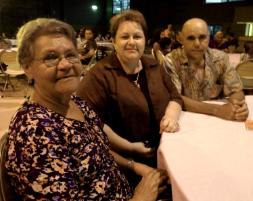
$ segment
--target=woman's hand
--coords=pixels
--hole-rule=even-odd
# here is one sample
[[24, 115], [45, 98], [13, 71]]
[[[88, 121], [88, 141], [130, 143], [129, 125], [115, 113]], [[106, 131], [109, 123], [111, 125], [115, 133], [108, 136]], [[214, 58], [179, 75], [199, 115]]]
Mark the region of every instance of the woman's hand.
[[135, 189], [134, 195], [131, 201], [155, 201], [160, 193], [164, 191], [166, 188], [165, 184], [167, 180], [167, 176], [164, 171], [156, 170], [151, 170], [146, 176], [142, 177], [142, 179]]
[[174, 101], [170, 101], [167, 107], [166, 106], [165, 114], [160, 122], [160, 133], [167, 132], [175, 132], [179, 130], [179, 126], [178, 122], [182, 108], [181, 107], [178, 103]]
[[131, 153], [136, 154], [143, 157], [148, 158], [152, 157], [156, 154], [154, 149], [149, 147], [146, 147], [144, 143], [142, 142], [132, 142], [131, 144], [132, 150], [131, 148]]
[[165, 115], [162, 119], [160, 123], [160, 133], [167, 132], [177, 132], [179, 129], [179, 125], [177, 121], [177, 118], [175, 119]]

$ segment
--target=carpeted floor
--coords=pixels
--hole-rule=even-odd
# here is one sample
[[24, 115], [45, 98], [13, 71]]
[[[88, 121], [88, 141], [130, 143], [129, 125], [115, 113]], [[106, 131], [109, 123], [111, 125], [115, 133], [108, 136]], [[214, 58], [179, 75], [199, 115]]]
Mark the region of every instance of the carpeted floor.
[[9, 85], [5, 91], [3, 93], [3, 79], [2, 81], [0, 77], [0, 93], [1, 97], [5, 98], [6, 97], [24, 97], [29, 96], [30, 92], [31, 94], [31, 89], [28, 85], [27, 79], [25, 75], [22, 75], [22, 76], [14, 78], [11, 78], [11, 81], [15, 88], [15, 90]]

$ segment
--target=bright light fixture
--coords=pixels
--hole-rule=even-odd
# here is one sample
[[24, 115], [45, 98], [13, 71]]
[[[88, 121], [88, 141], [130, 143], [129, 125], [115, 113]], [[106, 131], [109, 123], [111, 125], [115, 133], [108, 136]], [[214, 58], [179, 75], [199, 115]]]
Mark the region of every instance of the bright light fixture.
[[98, 6], [94, 4], [94, 5], [91, 6], [92, 10], [95, 11], [98, 9]]

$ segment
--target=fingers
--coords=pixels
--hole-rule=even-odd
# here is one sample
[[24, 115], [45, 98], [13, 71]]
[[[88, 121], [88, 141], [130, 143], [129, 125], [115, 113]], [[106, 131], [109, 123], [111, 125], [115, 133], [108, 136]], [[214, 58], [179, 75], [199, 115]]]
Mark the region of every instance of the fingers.
[[236, 99], [234, 99], [230, 102], [234, 105], [243, 106], [241, 105], [245, 104], [245, 100], [240, 100], [240, 101]]
[[158, 194], [160, 194], [166, 191], [168, 187], [166, 186], [168, 185], [162, 185], [164, 186], [160, 186], [158, 189]]
[[245, 121], [247, 119], [248, 115], [248, 111], [243, 111], [245, 112], [237, 113], [235, 115], [235, 120], [240, 121]]
[[249, 113], [248, 108], [245, 102], [241, 107], [239, 107], [237, 106], [235, 113], [235, 119], [238, 121], [243, 121], [247, 119]]
[[153, 153], [154, 151], [155, 150], [151, 148], [146, 146], [145, 143], [141, 142], [132, 142], [132, 152], [134, 153], [146, 155], [147, 153], [148, 155]]
[[164, 118], [161, 120], [160, 127], [160, 133], [167, 132], [175, 132], [179, 130], [179, 124], [175, 121], [168, 118]]

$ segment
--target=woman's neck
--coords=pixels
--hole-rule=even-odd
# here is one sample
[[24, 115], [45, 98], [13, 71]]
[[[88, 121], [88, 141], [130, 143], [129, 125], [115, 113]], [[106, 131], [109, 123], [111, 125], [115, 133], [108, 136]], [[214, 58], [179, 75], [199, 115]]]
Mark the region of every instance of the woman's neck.
[[47, 96], [43, 95], [40, 93], [38, 93], [34, 92], [31, 98], [31, 101], [39, 104], [45, 107], [63, 115], [66, 115], [69, 109], [70, 103], [70, 96], [58, 96], [61, 98], [54, 98]]
[[127, 74], [135, 74], [139, 72], [142, 68], [142, 65], [140, 60], [129, 62], [130, 61], [126, 62], [120, 59], [122, 58], [118, 57], [119, 60], [121, 64], [123, 69], [126, 73]]

